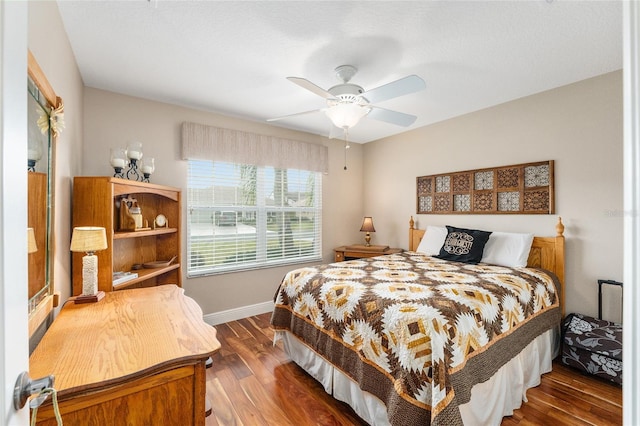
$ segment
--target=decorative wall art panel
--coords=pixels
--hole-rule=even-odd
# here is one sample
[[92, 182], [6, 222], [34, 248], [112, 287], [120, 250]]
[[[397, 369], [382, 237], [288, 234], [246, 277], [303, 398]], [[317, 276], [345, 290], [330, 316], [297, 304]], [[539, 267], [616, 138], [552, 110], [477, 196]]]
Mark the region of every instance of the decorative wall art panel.
[[554, 191], [554, 161], [547, 161], [465, 171], [417, 177], [417, 214], [555, 214]]

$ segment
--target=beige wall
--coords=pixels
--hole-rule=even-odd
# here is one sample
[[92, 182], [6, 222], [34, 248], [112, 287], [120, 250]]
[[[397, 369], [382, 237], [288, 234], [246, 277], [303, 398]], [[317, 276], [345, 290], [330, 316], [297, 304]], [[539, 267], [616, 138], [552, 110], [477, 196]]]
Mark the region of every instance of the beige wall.
[[[566, 227], [566, 298], [567, 312], [597, 313], [597, 278], [622, 279], [623, 236], [622, 123], [622, 72], [618, 71], [486, 109], [365, 145], [364, 152], [365, 212], [374, 217], [376, 231], [375, 242], [407, 248], [407, 220], [414, 214], [421, 229], [430, 224], [463, 226], [492, 230], [533, 232], [537, 235], [554, 235], [557, 216], [539, 215], [416, 215], [416, 177], [426, 175], [546, 160], [555, 160], [556, 214], [561, 216]], [[608, 293], [605, 298], [605, 313], [612, 315], [612, 319], [620, 319], [620, 294]]]
[[[351, 242], [361, 237], [359, 233], [363, 203], [361, 145], [353, 146], [348, 153], [348, 171], [343, 171], [344, 159], [343, 142], [331, 140], [310, 134], [283, 129], [265, 124], [237, 119], [211, 113], [117, 94], [86, 87], [84, 102], [84, 152], [83, 175], [112, 175], [113, 171], [109, 165], [110, 148], [126, 147], [128, 140], [142, 141], [144, 154], [155, 157], [156, 170], [151, 179], [155, 183], [178, 187], [186, 192], [187, 162], [180, 159], [180, 127], [182, 122], [187, 121], [300, 140], [305, 142], [327, 144], [329, 148], [329, 173], [323, 177], [323, 256], [325, 261], [333, 260], [333, 247]], [[205, 315], [271, 301], [278, 285], [286, 272], [295, 267], [288, 266], [238, 273], [228, 273], [193, 279], [186, 279], [186, 267], [183, 283], [186, 293], [199, 303]], [[186, 229], [186, 205], [183, 214], [183, 229]], [[183, 258], [186, 259], [186, 239], [183, 239]]]
[[64, 101], [65, 127], [58, 139], [57, 145], [55, 175], [55, 207], [54, 246], [55, 256], [54, 275], [55, 291], [61, 295], [62, 300], [66, 300], [71, 291], [70, 272], [70, 262], [71, 184], [72, 177], [80, 173], [82, 160], [83, 126], [83, 94], [84, 86], [59, 13], [57, 3], [50, 1], [30, 1], [28, 5], [28, 45], [56, 93]]

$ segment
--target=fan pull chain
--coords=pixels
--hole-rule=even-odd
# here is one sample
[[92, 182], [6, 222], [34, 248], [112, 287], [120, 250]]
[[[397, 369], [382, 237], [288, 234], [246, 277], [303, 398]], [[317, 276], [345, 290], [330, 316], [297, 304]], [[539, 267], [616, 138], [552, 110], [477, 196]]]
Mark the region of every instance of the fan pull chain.
[[347, 149], [351, 148], [350, 147], [348, 140], [348, 127], [345, 127], [343, 128], [344, 132], [344, 139], [345, 143], [344, 148], [344, 169], [346, 172], [347, 168]]
[[345, 142], [344, 159], [344, 169], [346, 172], [347, 168], [347, 153], [346, 144]]

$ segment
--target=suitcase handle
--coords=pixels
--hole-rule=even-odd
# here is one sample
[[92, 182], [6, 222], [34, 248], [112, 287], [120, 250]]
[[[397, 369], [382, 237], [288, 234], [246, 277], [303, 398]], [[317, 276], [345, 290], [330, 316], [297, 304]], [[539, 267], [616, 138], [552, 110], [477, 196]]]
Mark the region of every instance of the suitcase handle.
[[607, 280], [599, 279], [598, 282], [599, 285], [606, 284], [614, 285], [623, 286], [623, 284], [624, 283], [613, 280]]
[[612, 280], [598, 279], [598, 319], [602, 319], [602, 285], [605, 284], [616, 285], [622, 287], [623, 283], [618, 281]]

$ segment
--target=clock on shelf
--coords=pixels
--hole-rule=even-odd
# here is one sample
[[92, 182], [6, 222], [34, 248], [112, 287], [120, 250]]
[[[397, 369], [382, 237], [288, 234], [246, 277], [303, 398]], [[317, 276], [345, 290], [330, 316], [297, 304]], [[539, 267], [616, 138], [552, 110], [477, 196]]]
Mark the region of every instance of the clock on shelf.
[[154, 222], [154, 228], [164, 228], [168, 227], [168, 222], [166, 217], [162, 214], [159, 214], [155, 217]]

